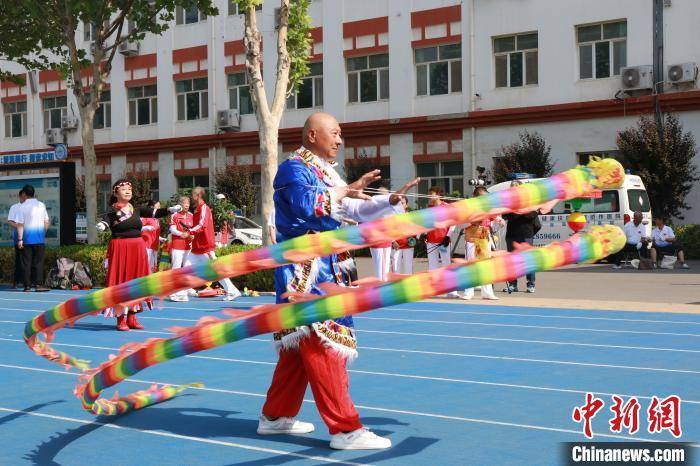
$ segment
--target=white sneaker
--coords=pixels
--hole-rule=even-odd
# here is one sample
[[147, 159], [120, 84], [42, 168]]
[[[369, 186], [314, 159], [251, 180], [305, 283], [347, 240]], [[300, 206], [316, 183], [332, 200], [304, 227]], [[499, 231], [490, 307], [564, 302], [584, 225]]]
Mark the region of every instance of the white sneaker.
[[473, 298], [474, 294], [474, 290], [473, 288], [471, 289], [466, 289], [461, 297], [461, 299], [466, 300], [470, 300]]
[[187, 302], [190, 300], [189, 299], [187, 295], [170, 295], [170, 301], [177, 302]]
[[449, 298], [460, 298], [460, 296], [458, 292], [457, 291], [454, 291], [447, 293], [446, 297]]
[[618, 270], [622, 268], [622, 266], [620, 265], [613, 265], [613, 267], [612, 268], [616, 270]]
[[391, 447], [391, 439], [380, 437], [375, 434], [368, 429], [364, 427], [349, 433], [342, 433], [333, 435], [329, 446], [334, 449], [345, 450], [363, 450], [386, 449]]
[[194, 297], [198, 295], [196, 290], [192, 289], [188, 289], [187, 291], [187, 295], [189, 296], [193, 296]]
[[224, 296], [223, 301], [232, 301], [236, 299], [241, 296], [241, 292], [237, 290], [231, 293], [228, 293]]
[[270, 420], [262, 414], [259, 419], [259, 424], [256, 432], [261, 435], [290, 434], [306, 434], [314, 431], [314, 424], [299, 421], [294, 418], [286, 417], [280, 417], [273, 421]]
[[487, 300], [498, 300], [501, 299], [494, 294], [482, 294], [482, 299]]
[[690, 268], [687, 263], [683, 263], [681, 266], [682, 269], [688, 269]]

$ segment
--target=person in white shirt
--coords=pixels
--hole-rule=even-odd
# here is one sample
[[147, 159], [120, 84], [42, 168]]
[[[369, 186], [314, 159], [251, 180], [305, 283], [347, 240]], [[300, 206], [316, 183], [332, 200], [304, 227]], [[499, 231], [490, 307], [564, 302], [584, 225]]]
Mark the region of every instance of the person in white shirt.
[[649, 257], [649, 248], [651, 244], [651, 239], [645, 235], [645, 227], [642, 222], [642, 213], [638, 211], [633, 213], [633, 220], [626, 223], [623, 228], [626, 238], [626, 243], [623, 249], [616, 253], [611, 255], [611, 259], [614, 263], [613, 268], [620, 269], [622, 261], [626, 253], [638, 253], [640, 257]]
[[19, 201], [11, 206], [8, 213], [8, 222], [13, 230], [13, 241], [15, 253], [14, 270], [13, 284], [11, 288], [16, 289], [23, 280], [23, 274], [21, 254], [21, 250], [18, 246], [18, 239], [16, 219], [21, 205], [26, 199], [24, 193], [21, 189], [18, 195]]
[[49, 218], [45, 205], [34, 198], [35, 191], [33, 186], [27, 185], [21, 188], [26, 198], [19, 208], [15, 221], [17, 225], [18, 247], [21, 251], [23, 274], [24, 292], [31, 291], [31, 284], [36, 284], [35, 290], [39, 292], [50, 290], [42, 285], [43, 281], [45, 246], [45, 234], [49, 226]]
[[680, 266], [685, 269], [689, 268], [684, 259], [684, 252], [681, 246], [678, 242], [673, 231], [670, 226], [665, 225], [665, 219], [658, 216], [655, 220], [655, 226], [652, 231], [653, 245], [651, 251], [651, 259], [655, 265], [659, 255], [664, 256], [677, 256]]

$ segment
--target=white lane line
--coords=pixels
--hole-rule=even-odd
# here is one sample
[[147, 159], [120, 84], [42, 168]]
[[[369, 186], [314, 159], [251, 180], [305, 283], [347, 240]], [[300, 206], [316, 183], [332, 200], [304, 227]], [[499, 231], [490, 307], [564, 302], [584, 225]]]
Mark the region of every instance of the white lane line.
[[[631, 370], [643, 371], [694, 374], [700, 374], [700, 371], [681, 369], [675, 369], [635, 366], [590, 363], [569, 361], [527, 358], [521, 358], [506, 356], [483, 355], [460, 353], [451, 353], [451, 355], [466, 358], [520, 362], [540, 364], [563, 365]], [[348, 372], [372, 375], [387, 376], [425, 380], [462, 382], [462, 379], [453, 379], [406, 374], [366, 371], [348, 369]], [[263, 365], [276, 365], [275, 362], [219, 357], [195, 355], [187, 355], [186, 358], [221, 361], [246, 364]], [[54, 343], [53, 346], [62, 346], [78, 348], [107, 350], [108, 351], [119, 351], [119, 348], [81, 345], [61, 343]], [[24, 343], [23, 340], [4, 338], [0, 338], [0, 341], [15, 342]]]
[[505, 324], [489, 323], [471, 322], [453, 321], [431, 320], [406, 319], [383, 317], [371, 317], [365, 316], [363, 317], [353, 317], [359, 320], [371, 320], [390, 321], [420, 323], [442, 324], [457, 325], [493, 327], [518, 328], [540, 329], [549, 330], [557, 330], [591, 332], [630, 334], [643, 334], [656, 335], [677, 336], [700, 337], [700, 334], [679, 333], [651, 331], [626, 330], [604, 329], [569, 327], [546, 326], [515, 324]]
[[673, 351], [693, 353], [697, 353], [699, 350], [693, 350], [669, 348], [657, 348], [645, 346], [606, 345], [594, 343], [582, 343], [558, 341], [540, 340], [526, 340], [515, 338], [476, 337], [464, 335], [450, 335], [431, 333], [401, 332], [385, 330], [361, 330], [355, 329], [355, 333], [376, 333], [392, 335], [403, 335], [424, 337], [447, 338], [454, 338], [462, 340], [497, 341], [506, 341], [512, 343], [531, 343], [545, 345], [574, 346], [578, 346], [594, 348], [610, 348], [657, 351]]
[[[364, 405], [354, 405], [358, 408], [366, 410], [432, 418], [446, 420], [486, 424], [500, 426], [566, 433], [570, 433], [578, 435], [582, 435], [582, 431], [532, 425], [489, 420], [483, 419], [454, 416], [400, 409], [386, 408]], [[192, 390], [208, 391], [212, 392], [260, 398], [265, 398], [266, 394], [202, 387], [191, 387]], [[0, 364], [0, 367], [71, 376], [77, 376], [78, 374], [62, 371], [51, 370], [20, 366]], [[665, 440], [652, 439], [637, 437], [631, 437], [609, 434], [601, 434], [596, 433], [595, 437], [616, 438], [631, 440], [661, 442]], [[179, 385], [177, 384], [135, 379], [125, 379], [129, 382], [148, 384], [158, 384]], [[305, 403], [315, 404], [314, 400], [304, 399]], [[699, 449], [700, 445], [691, 442], [690, 446]]]
[[62, 416], [53, 415], [9, 408], [4, 407], [0, 407], [0, 411], [37, 417], [46, 419], [57, 420], [87, 425], [97, 425], [108, 428], [177, 439], [228, 447], [264, 453], [287, 456], [317, 461], [325, 463], [340, 464], [359, 466], [364, 464], [329, 458], [261, 447], [226, 441], [172, 433], [147, 429], [143, 429], [92, 420], [86, 420]]
[[[508, 313], [495, 311], [491, 312], [463, 311], [459, 311], [413, 308], [389, 307], [375, 309], [375, 311], [402, 311], [416, 313], [429, 313], [463, 315], [476, 315], [494, 317], [518, 317], [552, 319], [569, 319], [588, 320], [632, 322], [663, 324], [694, 325], [700, 325], [700, 321], [655, 320], [647, 319], [614, 318], [610, 317], [574, 316], [539, 314]], [[186, 310], [193, 310], [197, 311], [208, 310], [216, 310], [216, 307], [183, 307], [175, 305], [169, 303], [167, 306], [157, 306], [157, 309]], [[273, 301], [247, 301], [237, 300], [233, 303], [225, 303], [221, 309], [230, 307], [236, 303], [245, 304], [271, 304]], [[43, 302], [57, 304], [63, 301], [53, 301], [34, 299], [30, 299], [31, 302]], [[17, 301], [17, 299], [0, 298], [0, 300], [13, 301]], [[218, 302], [208, 302], [205, 304], [224, 304], [217, 301]], [[38, 313], [44, 310], [37, 310]]]
[[[504, 342], [534, 344], [599, 348], [667, 352], [692, 353], [700, 353], [700, 350], [676, 348], [650, 347], [623, 345], [611, 345], [575, 342], [566, 342], [543, 340], [511, 339], [507, 338], [485, 337], [421, 333], [390, 331], [368, 330], [355, 329], [359, 333], [372, 333], [417, 336], [485, 341]], [[461, 354], [455, 353], [383, 348], [364, 346], [358, 346], [359, 349], [402, 352], [431, 355], [452, 356], [461, 356]], [[173, 336], [173, 332], [141, 330], [134, 332], [149, 334]], [[143, 319], [169, 320], [178, 321], [195, 322], [198, 320], [192, 319], [176, 319], [156, 317], [139, 317]], [[271, 340], [256, 338], [248, 338], [244, 340], [271, 343]], [[14, 321], [0, 321], [0, 323], [25, 323]], [[28, 310], [14, 309], [20, 312], [34, 312]]]
[[[413, 323], [425, 323], [455, 325], [486, 327], [523, 328], [549, 330], [557, 330], [600, 333], [629, 334], [676, 336], [691, 337], [700, 337], [700, 334], [666, 332], [631, 330], [602, 329], [571, 327], [546, 326], [515, 324], [490, 323], [436, 320], [410, 319], [383, 317], [355, 316], [354, 318], [359, 320], [391, 321]], [[143, 317], [161, 320], [186, 321], [198, 322], [194, 319], [190, 320], [186, 319]], [[5, 310], [25, 312], [40, 312], [42, 311], [13, 308], [5, 308]]]
[[388, 307], [381, 309], [387, 311], [399, 311], [419, 313], [454, 314], [455, 315], [475, 315], [493, 317], [520, 317], [533, 318], [556, 319], [569, 319], [588, 320], [611, 321], [668, 324], [700, 325], [700, 321], [655, 320], [645, 319], [616, 318], [608, 317], [573, 316], [538, 314], [532, 314], [497, 312], [460, 311], [428, 309], [398, 308]]

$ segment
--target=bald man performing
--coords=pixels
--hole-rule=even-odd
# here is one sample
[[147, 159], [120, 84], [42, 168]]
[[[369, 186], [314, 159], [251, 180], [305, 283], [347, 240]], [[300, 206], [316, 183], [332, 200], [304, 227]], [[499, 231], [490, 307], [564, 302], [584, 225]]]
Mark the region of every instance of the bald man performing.
[[[259, 421], [258, 434], [304, 434], [314, 431], [314, 425], [296, 420], [306, 389], [310, 385], [318, 410], [332, 437], [330, 447], [336, 449], [383, 449], [391, 447], [390, 439], [380, 437], [363, 427], [350, 396], [346, 363], [357, 356], [357, 346], [352, 316], [289, 329], [274, 335], [279, 358]], [[369, 221], [403, 211], [400, 195], [419, 182], [415, 179], [393, 194], [370, 197], [363, 194], [362, 189], [380, 178], [378, 169], [368, 173], [348, 186], [336, 171], [336, 155], [342, 143], [341, 130], [336, 119], [327, 113], [314, 113], [306, 122], [303, 131], [303, 146], [294, 152], [280, 166], [274, 181], [274, 203], [278, 242], [303, 235], [338, 229], [342, 220]], [[284, 293], [303, 293], [322, 294], [319, 283], [334, 283], [344, 286], [336, 254], [296, 264], [290, 264], [276, 269], [274, 277], [278, 303], [286, 301]]]

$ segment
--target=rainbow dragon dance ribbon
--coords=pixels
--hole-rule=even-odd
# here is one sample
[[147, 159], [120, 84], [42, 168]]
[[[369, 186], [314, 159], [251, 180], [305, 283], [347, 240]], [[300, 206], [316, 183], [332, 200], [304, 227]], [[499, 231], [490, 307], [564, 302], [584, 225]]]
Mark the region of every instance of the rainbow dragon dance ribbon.
[[[50, 347], [54, 331], [87, 315], [95, 314], [107, 307], [152, 296], [160, 296], [224, 277], [233, 277], [281, 265], [415, 235], [437, 228], [477, 221], [492, 215], [509, 212], [529, 211], [552, 202], [580, 197], [596, 189], [620, 187], [624, 179], [623, 166], [611, 159], [594, 159], [585, 167], [578, 167], [545, 179], [455, 203], [393, 216], [351, 227], [296, 238], [274, 245], [224, 257], [201, 265], [161, 272], [68, 300], [37, 316], [26, 324], [24, 334], [25, 343], [37, 354], [68, 368], [76, 367], [84, 372], [74, 394], [82, 399], [84, 408], [96, 414], [117, 415], [169, 399], [187, 387], [157, 386], [122, 397], [115, 396], [110, 400], [98, 397], [103, 390], [146, 368], [161, 362], [249, 337], [408, 301], [425, 298], [457, 289], [514, 278], [526, 273], [577, 262], [600, 259], [624, 246], [624, 236], [618, 228], [595, 229], [591, 234], [578, 235], [563, 243], [515, 253], [469, 265], [440, 269], [376, 287], [336, 294], [306, 303], [284, 304], [259, 307], [246, 318], [222, 319], [203, 318], [194, 328], [181, 330], [174, 338], [148, 340], [144, 343], [132, 343], [122, 346], [119, 355], [91, 370], [86, 362]], [[424, 281], [431, 286], [419, 286]], [[46, 341], [38, 338], [43, 333]]]

